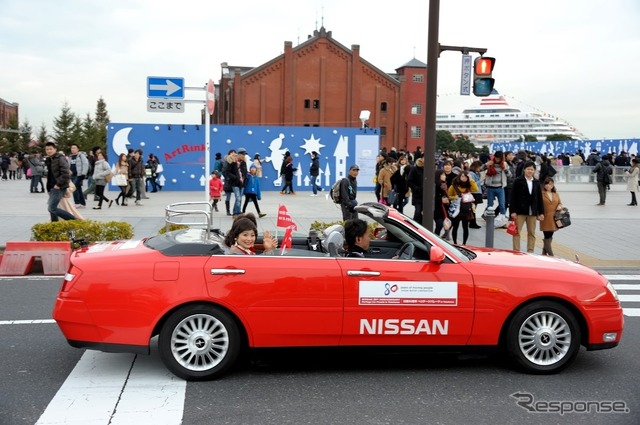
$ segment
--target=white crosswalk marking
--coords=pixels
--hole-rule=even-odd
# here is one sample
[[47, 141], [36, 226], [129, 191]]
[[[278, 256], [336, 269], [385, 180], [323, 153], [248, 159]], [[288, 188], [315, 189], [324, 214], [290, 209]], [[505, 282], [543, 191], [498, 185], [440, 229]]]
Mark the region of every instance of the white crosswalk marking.
[[[604, 275], [613, 285], [618, 293], [618, 296], [622, 306], [624, 315], [630, 317], [640, 317], [640, 275]], [[636, 281], [639, 283], [616, 283], [621, 281], [623, 282], [628, 281]]]
[[87, 350], [35, 425], [73, 424], [82, 425], [127, 425], [132, 424], [143, 425], [147, 424], [178, 425], [182, 422], [186, 389], [186, 381], [176, 377], [159, 363], [159, 355], [147, 356], [142, 355], [105, 353]]

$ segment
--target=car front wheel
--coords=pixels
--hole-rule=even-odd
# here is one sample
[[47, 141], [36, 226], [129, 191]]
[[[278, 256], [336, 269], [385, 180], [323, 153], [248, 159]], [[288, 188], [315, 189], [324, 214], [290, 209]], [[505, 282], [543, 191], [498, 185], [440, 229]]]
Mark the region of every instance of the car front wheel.
[[548, 301], [539, 301], [526, 306], [516, 313], [508, 328], [507, 341], [507, 350], [514, 361], [526, 371], [535, 374], [549, 374], [558, 372], [569, 365], [578, 354], [581, 339], [580, 328], [574, 315], [565, 307], [557, 303]]
[[240, 349], [240, 334], [237, 324], [229, 314], [217, 307], [202, 305], [192, 305], [181, 309], [172, 314], [162, 327], [158, 341], [160, 355], [163, 362], [168, 369], [177, 376], [187, 380], [206, 380], [218, 377], [228, 370], [236, 362]]

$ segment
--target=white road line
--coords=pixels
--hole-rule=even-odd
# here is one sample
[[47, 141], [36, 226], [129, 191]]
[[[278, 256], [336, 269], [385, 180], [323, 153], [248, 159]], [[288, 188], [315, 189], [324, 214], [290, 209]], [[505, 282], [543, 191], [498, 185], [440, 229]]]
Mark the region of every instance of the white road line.
[[36, 281], [43, 280], [41, 281], [54, 279], [57, 280], [62, 280], [64, 277], [64, 275], [26, 275], [22, 276], [0, 276], [0, 280], [31, 280]]
[[636, 317], [640, 317], [640, 308], [623, 308], [623, 312], [625, 316]]
[[56, 323], [54, 319], [34, 319], [32, 320], [8, 320], [0, 321], [0, 325], [6, 325], [27, 324], [45, 324]]
[[115, 425], [146, 424], [179, 425], [182, 421], [186, 388], [186, 382], [172, 375], [161, 363], [156, 352], [153, 356], [105, 353], [87, 350], [61, 387], [35, 425], [102, 425], [106, 424]]
[[606, 279], [615, 281], [634, 280], [640, 280], [640, 275], [603, 275]]
[[617, 290], [640, 290], [640, 284], [613, 284], [614, 288]]
[[621, 302], [640, 302], [640, 295], [634, 295], [618, 294], [618, 297]]

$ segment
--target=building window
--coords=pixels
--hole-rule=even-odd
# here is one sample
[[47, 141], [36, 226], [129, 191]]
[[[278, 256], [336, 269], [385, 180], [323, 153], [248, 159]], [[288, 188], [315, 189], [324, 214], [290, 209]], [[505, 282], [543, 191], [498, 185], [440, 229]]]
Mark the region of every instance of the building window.
[[421, 115], [422, 111], [422, 105], [420, 104], [412, 104], [411, 109], [411, 114], [414, 115]]
[[310, 99], [304, 99], [304, 107], [305, 109], [309, 109], [310, 107]]
[[381, 109], [380, 107], [381, 112], [386, 112], [387, 110], [387, 102], [381, 102]]
[[305, 122], [304, 127], [310, 127], [310, 124], [306, 123]]
[[421, 138], [421, 127], [419, 126], [411, 126], [411, 138]]
[[381, 126], [380, 129], [380, 135], [382, 136], [386, 135], [386, 130], [387, 130], [385, 126]]
[[422, 83], [423, 81], [423, 74], [413, 74], [412, 77], [413, 82]]
[[313, 109], [319, 109], [319, 105], [320, 105], [319, 99], [314, 99], [313, 102]]

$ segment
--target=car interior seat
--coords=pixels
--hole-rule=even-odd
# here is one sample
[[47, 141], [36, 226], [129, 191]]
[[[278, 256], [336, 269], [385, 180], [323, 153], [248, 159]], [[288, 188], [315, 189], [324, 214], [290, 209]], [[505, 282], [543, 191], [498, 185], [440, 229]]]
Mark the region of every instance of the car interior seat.
[[334, 225], [324, 230], [325, 239], [322, 242], [323, 249], [330, 254], [331, 257], [335, 257], [342, 256], [344, 252], [343, 245], [344, 247], [344, 238], [343, 234], [344, 230], [343, 226], [339, 225]]

